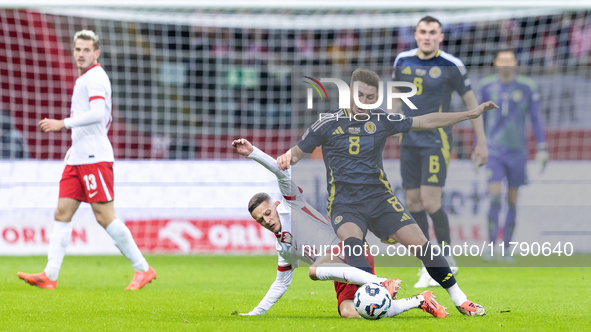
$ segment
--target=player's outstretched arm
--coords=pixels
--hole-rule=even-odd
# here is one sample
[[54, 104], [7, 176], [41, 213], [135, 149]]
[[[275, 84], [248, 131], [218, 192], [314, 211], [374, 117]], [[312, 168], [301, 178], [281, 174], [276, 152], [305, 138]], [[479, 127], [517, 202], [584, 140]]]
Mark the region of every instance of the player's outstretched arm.
[[250, 143], [248, 140], [242, 138], [233, 141], [232, 145], [238, 154], [249, 158], [257, 162], [270, 171], [277, 177], [279, 188], [282, 194], [286, 196], [296, 196], [300, 194], [298, 187], [295, 183], [291, 181], [291, 176], [289, 170], [282, 170], [279, 168], [275, 159]]
[[479, 105], [479, 106], [472, 110], [463, 112], [451, 113], [432, 113], [420, 116], [413, 117], [413, 122], [411, 128], [412, 131], [423, 130], [430, 130], [450, 126], [466, 120], [478, 118], [484, 112], [491, 109], [496, 109], [500, 108], [492, 101], [489, 101]]
[[278, 270], [276, 279], [271, 286], [265, 296], [258, 305], [258, 306], [248, 313], [239, 313], [239, 315], [244, 316], [264, 315], [283, 295], [287, 290], [293, 280], [293, 276], [295, 269], [291, 269], [286, 271], [282, 271]]
[[241, 138], [242, 139], [237, 139], [232, 142], [232, 145], [236, 152], [241, 155], [245, 157], [247, 157], [254, 151], [254, 147], [253, 146], [248, 140]]
[[242, 138], [233, 141], [232, 145], [238, 154], [249, 158], [254, 160], [266, 168], [274, 174], [280, 180], [286, 180], [286, 181], [290, 180], [289, 173], [281, 170], [277, 167], [275, 159], [267, 154], [261, 150], [252, 145], [248, 140]]
[[303, 152], [299, 146], [296, 145], [282, 155], [277, 158], [277, 163], [278, 167], [282, 170], [287, 170], [291, 165], [295, 165], [298, 161], [306, 157], [307, 153]]

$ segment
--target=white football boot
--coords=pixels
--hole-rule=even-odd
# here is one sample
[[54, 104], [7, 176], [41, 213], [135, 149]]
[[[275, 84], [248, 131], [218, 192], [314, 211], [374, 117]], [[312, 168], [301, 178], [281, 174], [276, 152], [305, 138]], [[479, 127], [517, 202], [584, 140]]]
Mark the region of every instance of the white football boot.
[[417, 282], [417, 283], [414, 284], [414, 288], [425, 288], [429, 287], [431, 281], [435, 282], [431, 277], [428, 272], [426, 268], [423, 265], [423, 267], [419, 269], [419, 273], [418, 274], [419, 278]]

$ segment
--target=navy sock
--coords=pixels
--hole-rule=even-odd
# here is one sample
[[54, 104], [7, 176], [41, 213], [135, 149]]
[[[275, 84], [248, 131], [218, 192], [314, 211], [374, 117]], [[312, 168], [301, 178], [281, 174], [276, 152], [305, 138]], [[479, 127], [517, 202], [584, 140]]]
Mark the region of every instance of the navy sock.
[[428, 241], [429, 239], [429, 226], [427, 216], [427, 214], [425, 210], [421, 210], [423, 211], [414, 212], [410, 212], [413, 218], [416, 222], [420, 228], [427, 239]]
[[[434, 229], [437, 240], [440, 246], [444, 241], [446, 245], [450, 245], [450, 235], [449, 222], [448, 217], [445, 211], [441, 207], [439, 210], [429, 216], [432, 218], [433, 224]], [[443, 254], [446, 256], [450, 256], [449, 250], [445, 250], [447, 251]]]
[[346, 258], [347, 264], [354, 267], [358, 268], [371, 274], [373, 274], [371, 267], [364, 254], [365, 253], [364, 244], [363, 240], [351, 237], [344, 240], [343, 250]]
[[512, 239], [513, 233], [515, 227], [516, 221], [516, 206], [514, 205], [509, 205], [507, 213], [504, 227], [503, 238], [505, 247], [507, 248], [509, 247], [509, 243]]
[[432, 255], [432, 248], [430, 242], [426, 242], [422, 247], [420, 251], [416, 256], [422, 261], [430, 276], [436, 281], [445, 289], [446, 289], [456, 284], [456, 280], [450, 268], [449, 264], [445, 258], [441, 255]]
[[500, 195], [492, 195], [490, 198], [490, 205], [488, 215], [488, 222], [489, 240], [492, 244], [496, 241], [498, 230], [499, 219], [499, 215], [501, 207], [501, 199]]
[[501, 195], [494, 195], [490, 197], [490, 206], [488, 210], [488, 239], [491, 243], [497, 241], [497, 234], [499, 230], [499, 213], [501, 210]]

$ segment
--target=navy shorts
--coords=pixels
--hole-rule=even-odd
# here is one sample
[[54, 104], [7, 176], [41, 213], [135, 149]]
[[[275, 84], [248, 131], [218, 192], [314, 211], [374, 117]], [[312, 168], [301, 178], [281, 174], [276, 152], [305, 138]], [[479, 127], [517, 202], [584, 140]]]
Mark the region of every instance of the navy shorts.
[[368, 229], [378, 237], [381, 241], [387, 241], [391, 234], [395, 233], [398, 229], [410, 224], [416, 223], [408, 211], [396, 196], [391, 193], [384, 191], [383, 193], [371, 196], [358, 203], [338, 203], [333, 205], [330, 212], [331, 222], [336, 233], [340, 226], [348, 222], [352, 222], [360, 227], [365, 237]]
[[401, 146], [400, 160], [402, 183], [403, 189], [413, 189], [418, 188], [422, 185], [444, 187], [447, 173], [447, 167], [449, 162], [450, 150], [442, 148], [429, 148]]
[[523, 154], [507, 154], [502, 156], [489, 156], [486, 166], [489, 178], [488, 177], [488, 182], [501, 182], [506, 178], [509, 187], [518, 187], [527, 183], [527, 175], [526, 171], [527, 155]]

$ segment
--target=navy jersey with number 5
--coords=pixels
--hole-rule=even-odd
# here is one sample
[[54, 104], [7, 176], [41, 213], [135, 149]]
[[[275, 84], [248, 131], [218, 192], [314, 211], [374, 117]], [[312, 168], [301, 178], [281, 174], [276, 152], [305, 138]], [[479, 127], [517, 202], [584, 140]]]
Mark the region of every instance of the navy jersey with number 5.
[[380, 109], [371, 110], [369, 115], [358, 115], [357, 120], [350, 115], [350, 110], [340, 109], [327, 114], [310, 126], [297, 145], [304, 153], [312, 153], [316, 147], [321, 146], [327, 174], [327, 188], [329, 196], [329, 204], [336, 203], [359, 203], [359, 197], [365, 198], [391, 190], [383, 169], [382, 154], [386, 139], [393, 134], [408, 132], [412, 125], [412, 118], [394, 113], [389, 114]]
[[[461, 60], [443, 51], [439, 50], [433, 58], [422, 60], [417, 56], [418, 49], [413, 49], [399, 54], [394, 63], [393, 78], [397, 81], [403, 81], [413, 83], [417, 88], [416, 94], [408, 99], [419, 109], [414, 110], [404, 103], [402, 105], [402, 112], [408, 116], [415, 116], [438, 112], [449, 112], [453, 92], [457, 91], [461, 97], [472, 88], [467, 75], [467, 71]], [[403, 135], [401, 146], [450, 148], [452, 144], [452, 126], [433, 130], [416, 131]]]

